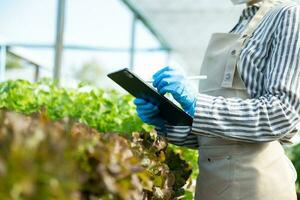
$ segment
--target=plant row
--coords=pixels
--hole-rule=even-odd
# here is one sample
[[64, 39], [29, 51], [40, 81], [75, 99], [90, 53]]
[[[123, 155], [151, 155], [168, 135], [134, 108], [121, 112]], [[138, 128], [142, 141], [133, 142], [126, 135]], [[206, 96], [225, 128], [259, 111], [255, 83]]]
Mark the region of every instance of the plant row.
[[[32, 83], [22, 80], [4, 82], [0, 84], [0, 106], [4, 117], [0, 128], [11, 132], [3, 136], [0, 160], [0, 176], [2, 168], [6, 170], [6, 178], [2, 178], [3, 191], [10, 191], [9, 194], [18, 197], [28, 189], [29, 193], [34, 195], [29, 198], [10, 198], [14, 199], [33, 199], [41, 195], [50, 198], [54, 191], [50, 192], [49, 184], [60, 185], [61, 190], [55, 189], [55, 196], [61, 194], [58, 199], [63, 199], [65, 194], [72, 194], [72, 198], [68, 195], [65, 199], [90, 199], [94, 197], [105, 199], [141, 199], [141, 194], [146, 199], [168, 199], [185, 195], [186, 200], [193, 198], [190, 192], [184, 191], [183, 186], [190, 182], [191, 165], [194, 169], [197, 169], [197, 155], [195, 151], [176, 147], [169, 144], [163, 139], [156, 137], [152, 127], [145, 124], [137, 117], [131, 95], [124, 95], [112, 90], [105, 90], [91, 87], [81, 84], [78, 88], [68, 89], [56, 87], [51, 81], [45, 80], [36, 83]], [[9, 111], [15, 111], [19, 113], [26, 114], [27, 118], [17, 117], [23, 120], [9, 119], [18, 122], [14, 127], [22, 126], [25, 122], [37, 125], [30, 129], [24, 128], [25, 132], [21, 134], [15, 129], [11, 129], [12, 125], [7, 128], [6, 123], [10, 116]], [[29, 163], [27, 167], [34, 170], [27, 174], [28, 182], [23, 180], [24, 169], [29, 172], [22, 162]], [[36, 143], [37, 147], [32, 150], [23, 150], [24, 143]], [[112, 175], [117, 168], [127, 175]], [[74, 142], [74, 133], [78, 133], [79, 139]], [[77, 157], [70, 152], [77, 148]], [[104, 169], [103, 165], [109, 165], [110, 172]], [[45, 172], [45, 166], [50, 166], [50, 172]], [[42, 182], [41, 177], [46, 178], [48, 182], [40, 184]], [[119, 164], [114, 165], [108, 163], [117, 160]], [[127, 152], [131, 152], [132, 159], [128, 158]], [[45, 191], [45, 194], [37, 194], [36, 191]], [[15, 141], [21, 142], [19, 146], [15, 147]], [[20, 153], [19, 157], [14, 157], [13, 153]], [[193, 171], [193, 179], [197, 174], [197, 170]], [[135, 172], [130, 169], [138, 169], [143, 171]], [[57, 134], [56, 128], [64, 133]], [[16, 148], [18, 151], [6, 152]], [[64, 143], [64, 149], [59, 149]], [[51, 166], [56, 169], [51, 172]], [[74, 174], [82, 174], [75, 177]], [[70, 176], [66, 172], [70, 171]]]
[[0, 199], [59, 199], [63, 200], [101, 199], [171, 199], [184, 197], [184, 191], [183, 187], [190, 176], [191, 168], [179, 155], [167, 147], [167, 143], [158, 139], [153, 135], [134, 132], [132, 140], [112, 133], [102, 134], [82, 124], [70, 122], [66, 119], [54, 122], [50, 121], [43, 114], [32, 116], [25, 116], [12, 112], [0, 111]]

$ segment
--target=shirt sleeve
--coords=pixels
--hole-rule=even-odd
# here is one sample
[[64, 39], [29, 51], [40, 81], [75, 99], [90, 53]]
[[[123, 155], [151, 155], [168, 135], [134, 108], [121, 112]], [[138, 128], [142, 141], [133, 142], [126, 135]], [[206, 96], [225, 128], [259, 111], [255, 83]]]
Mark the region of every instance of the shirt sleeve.
[[[292, 132], [300, 121], [300, 49], [299, 32], [300, 34], [300, 21], [299, 23], [300, 14], [298, 6], [293, 6], [285, 11], [275, 32], [272, 41], [272, 48], [267, 61], [265, 70], [263, 72], [264, 83], [262, 95], [254, 98], [244, 100], [236, 98], [215, 97], [203, 94], [198, 94], [197, 99], [195, 115], [192, 128], [192, 132], [196, 133], [204, 133], [230, 139], [252, 142], [266, 142], [280, 139]], [[248, 78], [251, 78], [251, 74], [247, 74]]]
[[162, 137], [164, 137], [171, 143], [178, 146], [182, 146], [194, 149], [198, 148], [198, 144], [197, 137], [196, 135], [191, 133], [191, 127], [189, 126], [174, 126], [166, 125], [164, 129], [160, 128], [157, 127], [156, 130], [158, 135]]

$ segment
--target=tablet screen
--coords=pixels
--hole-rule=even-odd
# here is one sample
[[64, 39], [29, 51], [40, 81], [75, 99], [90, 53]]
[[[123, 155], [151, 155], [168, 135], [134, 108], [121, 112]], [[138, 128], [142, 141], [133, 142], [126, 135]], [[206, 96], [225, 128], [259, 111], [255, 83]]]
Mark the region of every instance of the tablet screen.
[[161, 117], [165, 119], [170, 125], [181, 125], [192, 126], [193, 119], [190, 115], [185, 112], [166, 97], [158, 93], [157, 91], [131, 71], [126, 68], [106, 75], [128, 92], [132, 95], [138, 98], [142, 98], [153, 103], [159, 107]]

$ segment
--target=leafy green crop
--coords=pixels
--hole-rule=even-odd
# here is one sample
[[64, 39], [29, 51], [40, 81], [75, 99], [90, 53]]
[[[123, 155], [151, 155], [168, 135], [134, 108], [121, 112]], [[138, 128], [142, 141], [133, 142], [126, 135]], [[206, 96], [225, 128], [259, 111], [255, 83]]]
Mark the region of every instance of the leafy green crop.
[[105, 91], [97, 88], [87, 89], [83, 86], [73, 89], [58, 88], [51, 81], [41, 81], [34, 84], [24, 80], [18, 80], [16, 81], [8, 81], [0, 84], [0, 108], [4, 108], [26, 114], [37, 113], [41, 111], [45, 111], [48, 118], [55, 120], [62, 119], [66, 117], [83, 123], [102, 132], [115, 132], [129, 134], [134, 131], [150, 131], [151, 127], [146, 125], [140, 120], [136, 114], [135, 108], [130, 95], [122, 95], [113, 90]]
[[[300, 170], [300, 144], [298, 144], [292, 147], [289, 147], [285, 149], [288, 156], [291, 160], [293, 164], [294, 165], [297, 172], [299, 178]], [[296, 185], [297, 191], [300, 192], [300, 179], [298, 178], [297, 177]]]
[[143, 134], [135, 132], [131, 141], [114, 133], [102, 134], [82, 124], [74, 123], [67, 120], [53, 122], [48, 120], [43, 113], [39, 116], [24, 116], [11, 112], [0, 112], [0, 199], [25, 200], [51, 199], [70, 200], [101, 199], [116, 200], [121, 199], [144, 200], [172, 199], [187, 195], [183, 188], [191, 172], [191, 168], [179, 155], [167, 147], [167, 143], [151, 134]]
[[[68, 89], [56, 87], [54, 83], [48, 80], [43, 80], [36, 83], [32, 83], [24, 80], [18, 80], [16, 81], [7, 81], [0, 84], [0, 108], [19, 112], [27, 115], [41, 113], [53, 121], [68, 119], [69, 123], [79, 122], [87, 125], [92, 128], [96, 129], [100, 132], [106, 133], [111, 132], [127, 136], [131, 136], [132, 132], [151, 132], [154, 128], [147, 125], [142, 122], [137, 115], [132, 99], [131, 95], [123, 95], [113, 90], [105, 90], [98, 88], [94, 88], [81, 84], [76, 88], [68, 88]], [[195, 178], [197, 174], [197, 151], [177, 147], [173, 145], [168, 146], [180, 155], [193, 166], [193, 173], [192, 177]], [[156, 181], [157, 184], [162, 183], [158, 177]], [[172, 160], [167, 161], [171, 163]]]

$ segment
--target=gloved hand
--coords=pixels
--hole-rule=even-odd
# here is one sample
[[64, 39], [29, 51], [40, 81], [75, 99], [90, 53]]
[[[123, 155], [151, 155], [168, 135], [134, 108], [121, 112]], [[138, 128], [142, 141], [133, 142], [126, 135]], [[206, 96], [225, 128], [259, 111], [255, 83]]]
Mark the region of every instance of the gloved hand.
[[138, 115], [142, 120], [144, 122], [148, 124], [153, 125], [157, 127], [163, 128], [165, 124], [165, 120], [159, 116], [159, 112], [160, 112], [157, 106], [152, 104], [152, 103], [145, 100], [144, 99], [136, 98], [134, 101], [134, 102], [137, 107], [137, 111]]
[[185, 112], [186, 112], [192, 116], [194, 116], [196, 103], [196, 99], [195, 96], [192, 91], [191, 86], [187, 85], [187, 80], [183, 74], [183, 73], [176, 69], [170, 67], [166, 67], [156, 72], [153, 76], [153, 81], [154, 79], [153, 86], [157, 89], [159, 93], [163, 95], [167, 93], [171, 93], [175, 100], [181, 105]]

